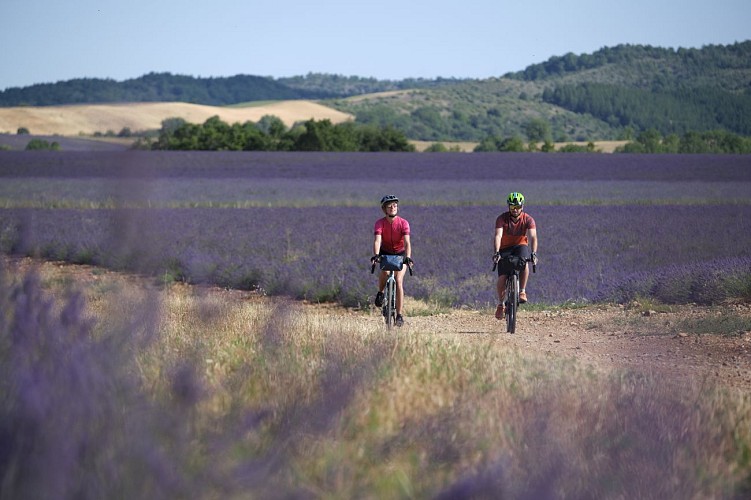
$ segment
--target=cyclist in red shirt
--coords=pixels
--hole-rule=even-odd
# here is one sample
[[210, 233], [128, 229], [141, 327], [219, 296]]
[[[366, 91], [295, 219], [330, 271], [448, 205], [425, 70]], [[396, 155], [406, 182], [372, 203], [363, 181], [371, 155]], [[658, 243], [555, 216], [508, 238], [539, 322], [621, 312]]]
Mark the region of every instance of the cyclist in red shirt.
[[[413, 265], [411, 257], [410, 227], [407, 220], [397, 215], [399, 199], [394, 195], [386, 195], [381, 200], [381, 208], [386, 216], [377, 220], [374, 227], [373, 257], [370, 262], [375, 263], [380, 255], [402, 255], [406, 265]], [[396, 326], [401, 327], [404, 322], [402, 314], [402, 307], [404, 294], [403, 287], [403, 279], [408, 266], [404, 266], [401, 270], [395, 272], [396, 288]], [[383, 291], [387, 278], [387, 271], [382, 271], [379, 276], [378, 291], [375, 298], [375, 305], [380, 308], [383, 304]]]
[[[537, 264], [537, 235], [535, 219], [524, 211], [524, 196], [518, 192], [511, 192], [507, 198], [508, 211], [498, 216], [495, 225], [494, 249], [495, 247], [494, 262], [498, 263], [503, 257], [514, 255], [527, 260], [532, 259], [533, 263]], [[497, 291], [499, 302], [494, 316], [499, 320], [505, 318], [504, 301], [506, 278], [504, 266], [498, 265]], [[520, 274], [520, 284], [519, 303], [527, 303], [527, 296], [525, 288], [529, 277], [529, 267], [527, 266]]]

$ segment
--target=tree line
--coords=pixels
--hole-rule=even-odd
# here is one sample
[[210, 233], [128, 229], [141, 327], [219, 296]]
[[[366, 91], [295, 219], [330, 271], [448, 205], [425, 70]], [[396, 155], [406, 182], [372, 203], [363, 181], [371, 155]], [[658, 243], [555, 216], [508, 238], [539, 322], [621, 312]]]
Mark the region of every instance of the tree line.
[[0, 106], [42, 106], [66, 104], [84, 104], [122, 102], [183, 102], [212, 105], [226, 105], [260, 100], [313, 99], [329, 97], [333, 94], [321, 89], [292, 88], [271, 78], [247, 75], [238, 75], [230, 77], [203, 78], [165, 73], [150, 73], [140, 77], [119, 82], [111, 79], [83, 78], [51, 83], [38, 84], [21, 88], [10, 88], [0, 92]]
[[[663, 135], [655, 129], [650, 129], [638, 134], [635, 139], [616, 149], [614, 153], [647, 153], [651, 154], [660, 153], [685, 154], [751, 154], [751, 138], [741, 136], [722, 130], [718, 130], [699, 132], [690, 131], [682, 135], [674, 134]], [[540, 143], [534, 140], [526, 142], [519, 136], [505, 137], [491, 136], [486, 138], [475, 147], [474, 152], [537, 152], [550, 153], [554, 152], [569, 153], [595, 153], [599, 152], [592, 141], [585, 145], [573, 144], [567, 144], [558, 147], [547, 137]]]
[[416, 150], [403, 133], [391, 127], [377, 127], [348, 122], [334, 124], [327, 119], [317, 121], [313, 119], [289, 128], [277, 117], [268, 115], [261, 118], [258, 123], [250, 122], [229, 124], [223, 121], [217, 116], [209, 118], [202, 124], [191, 124], [180, 118], [164, 120], [157, 139], [141, 138], [136, 143], [136, 148], [158, 150], [257, 151], [313, 151], [336, 152], [377, 152], [381, 151], [402, 152], [411, 152]]
[[[590, 54], [576, 55], [570, 52], [562, 56], [553, 56], [544, 62], [531, 65], [521, 71], [507, 74], [508, 78], [531, 81], [548, 79], [611, 65], [646, 67], [647, 71], [656, 75], [659, 80], [667, 80], [677, 84], [684, 83], [688, 80], [700, 81], [717, 74], [717, 70], [748, 70], [751, 57], [751, 40], [727, 45], [708, 45], [701, 48], [683, 48], [673, 49], [643, 45], [621, 44], [611, 47], [605, 47]], [[714, 84], [720, 86], [724, 83], [715, 79]], [[748, 84], [741, 76], [740, 85]], [[678, 71], [659, 71], [667, 68], [674, 69]], [[654, 81], [645, 81], [649, 85], [653, 85]]]
[[[257, 122], [227, 124], [217, 116], [208, 119], [202, 124], [191, 124], [180, 118], [164, 119], [157, 138], [141, 137], [136, 143], [136, 148], [156, 150], [255, 151], [383, 152], [414, 152], [415, 148], [401, 131], [391, 127], [379, 127], [349, 122], [334, 124], [327, 119], [317, 121], [312, 119], [289, 128], [276, 116], [267, 115]], [[690, 131], [680, 136], [676, 134], [663, 135], [654, 128], [637, 134], [634, 140], [617, 149], [615, 153], [668, 153], [685, 154], [700, 153], [723, 154], [751, 154], [751, 139], [722, 130], [699, 132]], [[519, 137], [488, 136], [475, 147], [474, 152], [495, 152], [594, 153], [599, 152], [592, 141], [585, 145], [567, 144], [557, 147], [551, 140], [548, 125], [542, 120], [531, 120], [526, 127], [526, 140]], [[440, 152], [459, 151], [455, 148], [448, 148], [440, 142], [427, 148], [426, 152]]]
[[741, 136], [722, 130], [717, 130], [700, 132], [690, 131], [680, 136], [676, 134], [669, 134], [664, 136], [658, 131], [653, 129], [639, 133], [634, 141], [628, 143], [616, 152], [633, 153], [674, 153], [685, 154], [698, 153], [721, 154], [751, 154], [751, 138]]

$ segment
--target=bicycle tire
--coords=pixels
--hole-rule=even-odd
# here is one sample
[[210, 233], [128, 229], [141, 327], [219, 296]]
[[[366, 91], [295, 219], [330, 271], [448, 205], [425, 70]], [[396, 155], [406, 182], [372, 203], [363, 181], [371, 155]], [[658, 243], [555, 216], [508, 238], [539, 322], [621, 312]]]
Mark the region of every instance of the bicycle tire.
[[396, 316], [395, 293], [395, 281], [390, 277], [386, 285], [386, 295], [384, 305], [384, 313], [386, 325], [389, 330], [395, 325]]
[[515, 328], [518, 305], [519, 289], [519, 277], [515, 274], [511, 276], [510, 275], [507, 286], [507, 333], [515, 333]]

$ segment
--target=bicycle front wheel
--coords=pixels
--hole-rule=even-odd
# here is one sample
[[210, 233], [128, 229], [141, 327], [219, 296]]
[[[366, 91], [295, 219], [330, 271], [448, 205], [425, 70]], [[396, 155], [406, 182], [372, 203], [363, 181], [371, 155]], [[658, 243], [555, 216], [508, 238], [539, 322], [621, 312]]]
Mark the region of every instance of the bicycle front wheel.
[[384, 312], [386, 325], [389, 330], [395, 325], [396, 315], [396, 300], [395, 281], [392, 279], [388, 279], [386, 287], [386, 295], [384, 303]]
[[519, 279], [517, 275], [513, 275], [509, 277], [507, 284], [507, 308], [506, 312], [507, 328], [507, 332], [511, 333], [515, 333], [515, 326], [518, 308], [519, 286]]

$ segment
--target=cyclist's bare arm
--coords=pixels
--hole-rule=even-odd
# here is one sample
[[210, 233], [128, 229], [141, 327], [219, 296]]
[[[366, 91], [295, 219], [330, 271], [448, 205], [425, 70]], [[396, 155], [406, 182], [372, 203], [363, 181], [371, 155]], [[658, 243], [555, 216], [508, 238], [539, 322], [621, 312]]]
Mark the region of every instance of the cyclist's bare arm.
[[410, 235], [404, 235], [405, 253], [405, 257], [409, 259], [411, 259], [411, 244]]
[[527, 233], [530, 250], [535, 253], [537, 252], [538, 239], [537, 236], [536, 228], [530, 228]]
[[[495, 230], [494, 243], [494, 256], [497, 255], [500, 250], [501, 243], [503, 232], [503, 228], [496, 228]], [[498, 257], [494, 257], [494, 259], [496, 258]]]
[[382, 235], [378, 234], [376, 234], [374, 238], [373, 249], [373, 255], [378, 255], [380, 251], [382, 239]]
[[536, 257], [538, 245], [538, 240], [537, 235], [536, 228], [530, 228], [527, 232], [529, 247], [532, 253], [532, 261], [536, 266], [537, 261]]

